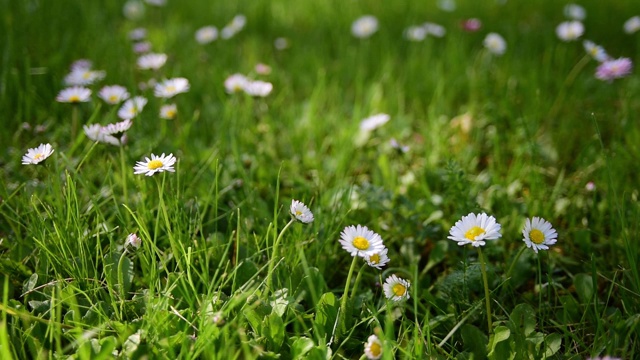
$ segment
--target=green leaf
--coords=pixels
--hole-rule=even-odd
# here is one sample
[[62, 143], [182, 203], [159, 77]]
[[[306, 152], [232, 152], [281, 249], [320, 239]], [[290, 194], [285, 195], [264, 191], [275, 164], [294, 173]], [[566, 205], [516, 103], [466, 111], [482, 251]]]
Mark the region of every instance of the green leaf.
[[306, 358], [306, 360], [326, 360], [330, 358], [331, 356], [331, 349], [323, 345], [318, 345], [320, 346], [313, 347], [309, 352]]
[[586, 274], [577, 274], [574, 278], [574, 285], [579, 298], [584, 303], [590, 302], [592, 297], [594, 293], [594, 287], [593, 280], [591, 276]]
[[126, 295], [130, 289], [134, 274], [133, 265], [132, 261], [127, 257], [121, 254], [113, 253], [105, 256], [105, 268], [111, 284], [115, 284], [122, 297], [127, 297]]
[[318, 330], [320, 336], [324, 337], [328, 334], [332, 334], [332, 333], [337, 316], [339, 306], [336, 298], [333, 293], [328, 292], [322, 295], [316, 307], [316, 315], [314, 321], [316, 323]]
[[261, 334], [261, 328], [262, 320], [265, 318], [259, 314], [258, 313], [258, 312], [251, 308], [247, 308], [243, 310], [243, 314], [248, 321], [252, 328], [255, 333], [259, 335]]
[[465, 350], [472, 352], [475, 360], [479, 360], [486, 359], [487, 355], [487, 338], [485, 334], [475, 326], [468, 324], [466, 324], [461, 327], [461, 333]]
[[496, 347], [499, 343], [508, 339], [511, 333], [508, 327], [504, 326], [497, 326], [494, 330], [494, 334], [490, 336], [489, 348], [489, 352], [488, 357], [491, 359], [504, 359], [504, 354], [502, 354], [498, 357], [496, 353]]
[[534, 309], [530, 305], [526, 304], [518, 304], [511, 313], [510, 318], [511, 321], [515, 326], [518, 332], [526, 337], [535, 331], [536, 325], [536, 317]]
[[275, 299], [270, 302], [272, 308], [272, 312], [276, 314], [281, 317], [283, 316], [289, 304], [288, 289], [284, 287], [283, 289], [277, 290], [274, 294]]
[[291, 356], [293, 360], [301, 359], [305, 359], [304, 355], [313, 349], [314, 344], [312, 340], [306, 337], [293, 337], [289, 340], [293, 340], [290, 346], [291, 350]]
[[263, 326], [263, 333], [266, 337], [272, 351], [279, 351], [283, 343], [285, 337], [284, 324], [282, 318], [275, 313], [271, 313], [268, 317], [264, 319]]
[[562, 335], [555, 333], [554, 333], [547, 335], [544, 341], [545, 345], [545, 352], [543, 356], [548, 357], [552, 356], [558, 352], [561, 346], [562, 342]]
[[23, 293], [24, 294], [34, 289], [36, 285], [38, 280], [38, 276], [37, 273], [33, 273], [25, 283], [24, 283], [22, 291]]

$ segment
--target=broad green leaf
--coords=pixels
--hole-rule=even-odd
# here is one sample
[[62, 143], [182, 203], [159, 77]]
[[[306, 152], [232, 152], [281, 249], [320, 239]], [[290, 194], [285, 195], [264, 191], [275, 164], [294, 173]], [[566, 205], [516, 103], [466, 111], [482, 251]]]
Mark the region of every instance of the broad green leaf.
[[279, 351], [283, 343], [285, 337], [284, 324], [282, 318], [275, 313], [271, 313], [268, 317], [264, 319], [263, 326], [263, 334], [267, 339], [270, 346], [270, 350]]
[[461, 327], [461, 334], [465, 350], [470, 351], [473, 355], [475, 360], [479, 360], [486, 359], [487, 355], [487, 337], [481, 330], [474, 326], [469, 324], [466, 324]]
[[545, 352], [543, 356], [548, 357], [552, 356], [558, 352], [561, 346], [562, 342], [562, 335], [555, 333], [554, 333], [547, 335], [544, 341], [545, 345]]
[[259, 314], [258, 313], [258, 312], [251, 308], [247, 308], [243, 310], [243, 314], [248, 321], [252, 328], [255, 333], [259, 335], [261, 334], [261, 325], [264, 318], [264, 317]]
[[524, 335], [525, 337], [531, 334], [535, 330], [536, 324], [536, 317], [534, 309], [530, 305], [526, 304], [518, 304], [514, 309], [510, 315], [510, 319], [516, 327], [520, 334]]
[[126, 255], [116, 253], [112, 253], [105, 256], [105, 270], [112, 284], [115, 284], [121, 295], [121, 296], [126, 297], [130, 289], [134, 274], [133, 263]]
[[322, 295], [316, 307], [316, 315], [314, 320], [320, 333], [320, 336], [324, 337], [328, 334], [332, 333], [337, 316], [339, 306], [336, 298], [334, 294], [329, 292]]
[[508, 327], [502, 326], [497, 326], [494, 330], [494, 334], [490, 336], [489, 348], [489, 352], [488, 357], [491, 359], [498, 359], [495, 357], [496, 347], [500, 342], [507, 340], [510, 336], [510, 331]]
[[292, 359], [296, 360], [300, 359], [304, 359], [306, 354], [313, 349], [314, 344], [312, 340], [306, 337], [293, 337], [289, 340], [291, 340], [290, 350]]
[[577, 274], [574, 278], [574, 285], [576, 289], [578, 296], [583, 303], [586, 303], [590, 301], [594, 293], [594, 287], [593, 280], [591, 276], [587, 274]]

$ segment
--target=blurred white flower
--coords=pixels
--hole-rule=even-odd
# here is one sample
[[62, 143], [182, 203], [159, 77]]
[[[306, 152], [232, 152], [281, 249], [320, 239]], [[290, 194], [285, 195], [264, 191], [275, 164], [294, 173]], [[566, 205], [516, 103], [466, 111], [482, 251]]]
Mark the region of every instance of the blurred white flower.
[[160, 117], [163, 119], [171, 120], [175, 118], [177, 115], [177, 108], [176, 104], [168, 104], [161, 106], [160, 113]]
[[488, 33], [483, 42], [484, 47], [494, 54], [499, 55], [503, 55], [506, 51], [507, 46], [506, 42], [502, 36], [496, 33]]
[[88, 68], [85, 69], [81, 68], [76, 68], [66, 75], [64, 81], [65, 85], [70, 86], [81, 86], [90, 85], [97, 81], [104, 79], [106, 75], [105, 71], [101, 71], [91, 70]]
[[161, 7], [166, 5], [167, 0], [145, 0], [146, 3], [151, 5]]
[[178, 94], [187, 92], [190, 88], [189, 81], [185, 78], [179, 77], [165, 80], [162, 82], [155, 85], [154, 92], [154, 96], [161, 98], [170, 98]]
[[222, 29], [221, 34], [221, 38], [226, 40], [234, 36], [245, 27], [246, 23], [246, 18], [243, 14], [239, 14], [234, 17], [231, 22]]
[[75, 86], [73, 87], [66, 88], [60, 91], [56, 98], [56, 101], [61, 102], [69, 103], [73, 103], [88, 102], [90, 99], [91, 94], [91, 90], [84, 87]]
[[455, 11], [457, 6], [455, 0], [438, 0], [437, 4], [440, 9], [444, 11], [451, 12]]
[[427, 33], [439, 38], [443, 37], [446, 33], [446, 29], [442, 26], [438, 24], [434, 23], [427, 22], [423, 24], [423, 26]]
[[22, 157], [22, 164], [25, 165], [33, 164], [37, 164], [43, 161], [51, 155], [54, 151], [51, 145], [47, 143], [48, 144], [41, 144], [36, 148], [28, 149], [27, 153]]
[[134, 53], [138, 54], [142, 54], [147, 53], [152, 50], [151, 49], [151, 43], [146, 41], [140, 41], [142, 42], [137, 42], [132, 45]]
[[575, 20], [571, 21], [566, 21], [559, 24], [556, 29], [556, 33], [559, 39], [566, 42], [576, 40], [582, 36], [584, 32], [584, 25], [580, 21]]
[[379, 114], [373, 115], [369, 117], [362, 120], [360, 124], [360, 130], [367, 132], [372, 131], [380, 127], [386, 123], [390, 120], [390, 116], [387, 114], [381, 113]]
[[103, 99], [106, 103], [111, 104], [117, 104], [129, 98], [130, 94], [128, 93], [127, 89], [119, 85], [112, 85], [110, 86], [105, 86], [99, 91], [98, 96]]
[[270, 74], [272, 70], [270, 66], [267, 65], [262, 63], [259, 63], [255, 65], [255, 70], [257, 74], [262, 75], [266, 75]]
[[353, 35], [358, 38], [367, 38], [374, 34], [378, 29], [378, 21], [376, 17], [371, 15], [365, 15], [355, 20], [352, 24], [351, 31]]
[[90, 60], [86, 59], [79, 59], [75, 61], [74, 61], [70, 67], [70, 69], [73, 73], [73, 71], [82, 70], [90, 70], [92, 67], [92, 63]]
[[146, 38], [147, 34], [147, 30], [144, 28], [135, 28], [129, 32], [129, 39], [133, 41], [138, 41], [143, 40]]
[[150, 53], [140, 56], [137, 60], [137, 64], [140, 69], [151, 69], [156, 70], [160, 68], [165, 64], [167, 59], [167, 55], [162, 53]]
[[603, 62], [609, 59], [609, 57], [606, 52], [602, 46], [597, 45], [591, 41], [587, 40], [586, 40], [582, 42], [586, 52], [596, 60], [600, 62]]
[[626, 34], [632, 34], [640, 30], [640, 16], [633, 16], [625, 22], [623, 27]]
[[129, 0], [124, 4], [123, 9], [123, 13], [126, 18], [130, 20], [136, 20], [140, 19], [144, 16], [145, 12], [145, 8], [143, 3], [138, 0]]
[[235, 93], [243, 91], [248, 83], [251, 82], [244, 75], [236, 73], [236, 74], [231, 75], [225, 79], [224, 85], [227, 93]]
[[135, 233], [132, 233], [128, 235], [125, 242], [125, 247], [129, 247], [130, 246], [136, 248], [134, 249], [138, 249], [141, 245], [142, 241]]
[[210, 43], [214, 41], [218, 38], [218, 29], [214, 26], [206, 26], [201, 28], [196, 31], [195, 36], [196, 41], [200, 44], [206, 44]]
[[137, 96], [133, 98], [126, 101], [123, 105], [118, 111], [118, 116], [123, 119], [131, 119], [137, 116], [143, 109], [147, 103], [147, 99], [141, 96]]
[[409, 40], [409, 41], [413, 41], [417, 42], [422, 41], [426, 38], [427, 34], [427, 31], [425, 27], [421, 26], [411, 26], [404, 30], [404, 32], [405, 38]]
[[281, 37], [279, 37], [274, 40], [274, 47], [278, 50], [284, 50], [288, 48], [289, 46], [289, 42], [287, 38]]
[[573, 20], [584, 20], [586, 17], [586, 10], [581, 6], [577, 4], [571, 3], [564, 6], [563, 12], [566, 17]]
[[273, 85], [269, 82], [257, 80], [255, 81], [251, 81], [246, 84], [244, 88], [245, 93], [251, 96], [261, 97], [265, 97], [269, 95], [273, 89]]

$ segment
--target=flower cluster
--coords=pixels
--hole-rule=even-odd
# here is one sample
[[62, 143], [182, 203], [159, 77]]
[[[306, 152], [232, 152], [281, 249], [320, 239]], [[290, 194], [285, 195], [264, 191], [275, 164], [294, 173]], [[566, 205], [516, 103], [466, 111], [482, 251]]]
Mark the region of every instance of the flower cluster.
[[227, 93], [233, 93], [244, 92], [250, 96], [259, 97], [265, 97], [269, 95], [273, 89], [273, 85], [269, 82], [258, 80], [251, 80], [245, 76], [237, 73], [230, 76], [225, 80], [224, 85]]

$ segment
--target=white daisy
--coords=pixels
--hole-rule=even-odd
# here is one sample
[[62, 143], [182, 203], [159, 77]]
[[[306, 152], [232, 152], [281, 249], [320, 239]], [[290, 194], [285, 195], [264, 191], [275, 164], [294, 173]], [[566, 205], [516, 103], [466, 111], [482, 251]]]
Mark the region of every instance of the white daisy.
[[118, 111], [118, 116], [123, 119], [131, 119], [137, 116], [143, 109], [147, 102], [146, 98], [139, 96], [133, 98], [126, 101], [123, 105]]
[[527, 218], [524, 228], [522, 232], [524, 238], [523, 240], [529, 248], [533, 249], [536, 253], [540, 250], [548, 250], [549, 246], [555, 244], [557, 241], [557, 233], [556, 231], [549, 222], [542, 218], [534, 217], [531, 219]]
[[283, 37], [279, 37], [274, 40], [274, 47], [278, 50], [284, 50], [288, 48], [289, 46], [289, 42], [287, 38]]
[[201, 28], [196, 31], [195, 36], [196, 41], [200, 44], [206, 44], [210, 43], [214, 41], [218, 38], [218, 29], [214, 26], [206, 26]]
[[161, 156], [151, 155], [151, 159], [145, 156], [145, 161], [140, 161], [136, 162], [136, 166], [134, 168], [134, 174], [144, 174], [147, 176], [151, 176], [155, 174], [155, 173], [167, 171], [172, 172], [176, 172], [173, 166], [176, 162], [176, 158], [171, 153], [167, 156], [163, 153]]
[[576, 40], [582, 36], [584, 32], [584, 25], [580, 21], [575, 20], [563, 22], [558, 25], [556, 29], [556, 33], [559, 39], [566, 42]]
[[433, 36], [440, 38], [444, 37], [446, 33], [446, 29], [442, 26], [438, 24], [434, 23], [427, 22], [422, 25], [425, 30], [426, 30], [427, 34], [431, 34]]
[[48, 144], [41, 144], [36, 148], [28, 149], [27, 153], [22, 157], [22, 164], [25, 165], [33, 164], [37, 164], [43, 161], [51, 155], [54, 151], [51, 145], [47, 143]]
[[502, 36], [496, 33], [488, 33], [483, 42], [484, 47], [492, 53], [496, 55], [503, 55], [505, 52], [507, 47], [506, 42]]
[[70, 67], [70, 69], [73, 73], [73, 71], [82, 70], [90, 70], [92, 66], [92, 62], [90, 60], [86, 59], [79, 59], [75, 61], [74, 61]]
[[[124, 144], [126, 140], [124, 133], [131, 127], [133, 122], [129, 119], [123, 121], [102, 126], [98, 124], [87, 125], [83, 126], [86, 136], [93, 141], [108, 143], [116, 146], [120, 146]], [[114, 135], [122, 134], [118, 137]]]
[[304, 223], [309, 223], [313, 222], [314, 218], [312, 213], [306, 205], [301, 202], [296, 200], [292, 200], [292, 203], [290, 207], [290, 214], [298, 220]]
[[583, 45], [586, 52], [596, 60], [600, 62], [603, 62], [609, 59], [609, 57], [606, 52], [602, 46], [597, 45], [591, 41], [587, 40], [585, 40], [584, 42], [583, 40]]
[[176, 104], [167, 104], [162, 106], [161, 105], [160, 114], [160, 118], [170, 120], [174, 119], [177, 115], [177, 108]]
[[581, 6], [580, 5], [571, 3], [566, 5], [565, 6], [563, 10], [564, 15], [568, 18], [574, 20], [584, 20], [586, 17], [586, 10]]
[[129, 32], [129, 39], [133, 41], [140, 41], [145, 39], [147, 35], [147, 30], [144, 28], [135, 28]]
[[179, 77], [165, 80], [162, 82], [155, 85], [154, 90], [154, 96], [161, 98], [170, 98], [178, 94], [187, 92], [190, 88], [189, 81], [185, 78]]
[[633, 16], [625, 22], [623, 27], [626, 34], [632, 34], [640, 30], [640, 16]]
[[125, 242], [125, 247], [127, 247], [131, 246], [137, 249], [141, 246], [142, 240], [142, 239], [138, 237], [135, 233], [132, 233], [128, 235]]
[[355, 20], [352, 24], [351, 31], [353, 35], [358, 38], [367, 38], [374, 34], [378, 29], [378, 21], [376, 17], [371, 15], [365, 15]]
[[501, 225], [497, 223], [495, 218], [484, 213], [478, 215], [471, 213], [466, 216], [463, 216], [461, 220], [457, 221], [454, 226], [450, 229], [450, 235], [448, 238], [455, 241], [460, 245], [471, 244], [476, 247], [485, 245], [485, 240], [494, 240], [501, 237]]
[[427, 34], [427, 30], [425, 27], [421, 26], [410, 26], [404, 31], [404, 35], [407, 40], [417, 42], [422, 41], [426, 38]]
[[369, 117], [362, 120], [360, 124], [360, 129], [363, 131], [372, 131], [380, 127], [386, 123], [390, 120], [390, 115], [382, 113], [374, 115]]
[[371, 335], [367, 340], [364, 347], [364, 352], [368, 360], [377, 360], [381, 358], [382, 354], [382, 343], [376, 335]]
[[105, 86], [99, 91], [98, 96], [103, 99], [106, 103], [111, 104], [117, 104], [129, 98], [130, 94], [128, 93], [127, 89], [119, 85], [112, 85], [110, 86]]
[[389, 257], [387, 256], [388, 250], [385, 246], [382, 251], [375, 253], [371, 255], [365, 255], [364, 258], [368, 265], [372, 267], [376, 268], [380, 270], [390, 261]]
[[139, 68], [144, 70], [149, 69], [157, 70], [163, 66], [166, 62], [167, 58], [167, 54], [157, 53], [151, 53], [140, 56], [137, 60], [137, 64]]
[[147, 53], [152, 50], [151, 49], [151, 43], [147, 41], [140, 41], [142, 42], [138, 42], [134, 43], [132, 47], [133, 51], [137, 54], [142, 54]]
[[384, 249], [383, 240], [378, 234], [370, 230], [365, 226], [358, 225], [356, 226], [347, 226], [341, 233], [341, 238], [339, 241], [343, 249], [350, 253], [351, 256], [361, 256], [372, 255], [380, 252]]
[[409, 299], [410, 297], [408, 290], [410, 286], [410, 282], [401, 278], [400, 278], [395, 275], [392, 275], [386, 279], [383, 285], [383, 290], [387, 299], [397, 302], [398, 301]]
[[254, 81], [249, 81], [246, 85], [245, 83], [244, 89], [245, 93], [251, 96], [261, 97], [265, 97], [269, 95], [272, 91], [273, 87], [272, 83], [258, 80]]
[[222, 29], [221, 34], [221, 39], [229, 39], [243, 29], [246, 24], [246, 16], [239, 14], [234, 17], [231, 22]]
[[244, 89], [250, 81], [244, 75], [236, 73], [236, 74], [231, 75], [225, 79], [224, 85], [227, 93], [236, 93], [244, 90]]
[[262, 75], [266, 75], [270, 74], [272, 70], [270, 66], [263, 63], [257, 63], [254, 68], [257, 74]]
[[76, 68], [66, 75], [64, 81], [65, 85], [70, 86], [81, 86], [90, 85], [97, 81], [102, 80], [106, 76], [106, 72], [102, 71], [92, 70], [88, 68]]
[[61, 102], [70, 103], [89, 102], [91, 94], [91, 90], [84, 87], [75, 86], [73, 87], [66, 88], [60, 91], [56, 98], [56, 101]]

